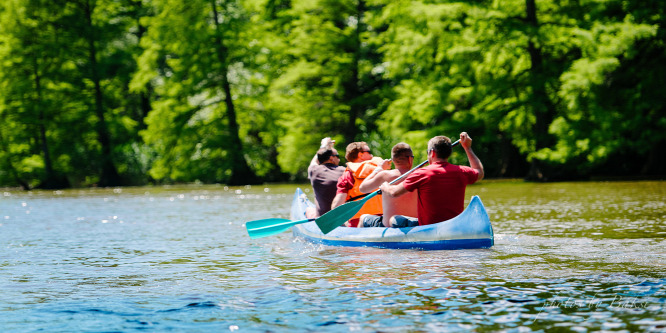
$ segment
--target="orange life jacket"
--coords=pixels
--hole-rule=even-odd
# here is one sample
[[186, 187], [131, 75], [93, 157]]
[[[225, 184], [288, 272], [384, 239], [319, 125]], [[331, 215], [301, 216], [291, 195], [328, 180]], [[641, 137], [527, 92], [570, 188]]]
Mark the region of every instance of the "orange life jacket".
[[[373, 157], [373, 159], [359, 163], [347, 162], [347, 169], [350, 170], [355, 181], [354, 182], [353, 188], [348, 191], [346, 201], [348, 201], [352, 198], [365, 194], [359, 190], [361, 183], [372, 173], [375, 168], [383, 163], [383, 159], [379, 157]], [[358, 218], [363, 214], [381, 215], [383, 212], [381, 195], [377, 195], [366, 202], [361, 209], [352, 219]]]

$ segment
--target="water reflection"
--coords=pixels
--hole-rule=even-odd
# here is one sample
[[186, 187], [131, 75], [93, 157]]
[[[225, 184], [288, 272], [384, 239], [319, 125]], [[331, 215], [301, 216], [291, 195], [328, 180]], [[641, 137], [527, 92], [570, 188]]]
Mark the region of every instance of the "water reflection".
[[666, 187], [663, 182], [617, 182], [615, 183], [578, 183], [534, 184], [523, 186], [514, 186], [504, 183], [470, 187], [469, 191], [482, 197], [495, 228], [500, 228], [503, 233], [512, 233], [526, 235], [557, 237], [585, 237], [599, 239], [654, 238], [663, 239], [666, 235], [666, 226], [663, 222], [666, 218]]

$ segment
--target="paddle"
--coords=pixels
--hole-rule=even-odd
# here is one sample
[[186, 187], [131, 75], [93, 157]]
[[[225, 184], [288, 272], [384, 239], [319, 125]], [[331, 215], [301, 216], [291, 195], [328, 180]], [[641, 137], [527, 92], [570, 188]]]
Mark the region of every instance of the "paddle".
[[[316, 218], [315, 222], [322, 232], [326, 234], [345, 223], [348, 220], [358, 213], [358, 212], [366, 202], [375, 196], [380, 194], [381, 190], [377, 190], [360, 200], [348, 202], [335, 208], [321, 216]], [[404, 174], [390, 182], [389, 184], [393, 184], [405, 178], [414, 171], [429, 161], [426, 160]], [[459, 139], [451, 145], [453, 147], [459, 144]]]
[[254, 239], [268, 236], [280, 233], [287, 230], [294, 225], [302, 223], [310, 222], [316, 219], [309, 219], [293, 221], [288, 219], [272, 218], [259, 220], [252, 221], [246, 222], [246, 228], [250, 237], [250, 238]]
[[[308, 219], [292, 221], [287, 219], [271, 218], [246, 222], [246, 228], [250, 237], [254, 239], [269, 236], [280, 233], [287, 230], [294, 225], [313, 221], [314, 220], [322, 232], [326, 234], [343, 224], [357, 213], [362, 207], [364, 203], [381, 192], [379, 189], [360, 200], [348, 202], [335, 208], [316, 219]], [[389, 183], [393, 184], [406, 177], [418, 168], [429, 161], [426, 160], [404, 174]], [[451, 145], [453, 147], [459, 144], [459, 139]]]

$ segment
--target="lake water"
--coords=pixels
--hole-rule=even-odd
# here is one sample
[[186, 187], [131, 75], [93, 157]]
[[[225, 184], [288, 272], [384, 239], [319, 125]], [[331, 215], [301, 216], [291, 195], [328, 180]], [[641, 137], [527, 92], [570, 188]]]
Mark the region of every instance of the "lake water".
[[468, 188], [467, 199], [478, 194], [486, 206], [495, 231], [495, 246], [487, 250], [427, 251], [329, 247], [306, 243], [287, 233], [251, 241], [245, 232], [244, 221], [274, 217], [286, 218], [296, 185], [273, 185], [246, 187], [197, 186], [38, 191], [0, 190], [0, 326], [3, 332], [99, 332], [168, 331], [206, 332], [325, 331], [400, 332], [537, 331], [666, 331], [666, 181], [534, 184], [517, 181], [486, 181]]

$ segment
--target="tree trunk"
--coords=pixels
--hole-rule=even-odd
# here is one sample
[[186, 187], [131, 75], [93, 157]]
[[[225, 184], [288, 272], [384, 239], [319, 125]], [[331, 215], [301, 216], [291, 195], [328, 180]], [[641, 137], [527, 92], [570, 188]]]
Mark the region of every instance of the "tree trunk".
[[101, 146], [101, 171], [100, 180], [98, 185], [103, 187], [110, 186], [117, 186], [121, 185], [121, 180], [112, 159], [112, 145], [107, 125], [105, 119], [103, 100], [103, 95], [101, 87], [101, 80], [96, 56], [95, 35], [95, 29], [92, 20], [92, 14], [93, 8], [91, 8], [90, 0], [86, 0], [84, 4], [84, 9], [88, 32], [86, 36], [89, 48], [89, 61], [91, 73], [91, 78], [94, 84], [95, 102], [95, 110], [98, 121], [96, 127], [99, 142]]
[[[33, 67], [35, 79], [34, 82], [35, 84], [36, 100], [33, 106], [37, 108], [38, 118], [38, 124], [40, 147], [43, 155], [45, 170], [45, 177], [38, 188], [52, 189], [65, 188], [70, 186], [66, 178], [58, 176], [54, 170], [50, 153], [46, 132], [46, 121], [44, 113], [44, 105], [42, 97], [41, 77], [38, 68], [36, 59], [34, 59]], [[17, 175], [15, 176], [18, 180]]]
[[40, 76], [37, 64], [37, 60], [33, 59], [33, 64], [34, 78], [36, 97], [36, 101], [33, 106], [37, 108], [39, 123], [38, 127], [39, 129], [40, 144], [44, 160], [45, 170], [47, 180], [53, 178], [53, 169], [46, 135], [45, 118], [44, 114], [42, 97], [41, 86], [41, 76]]
[[231, 141], [229, 152], [231, 158], [232, 166], [231, 175], [228, 184], [233, 185], [256, 184], [260, 181], [248, 165], [243, 153], [243, 146], [239, 136], [239, 126], [237, 122], [235, 107], [232, 97], [231, 89], [231, 85], [228, 79], [228, 71], [227, 50], [222, 39], [219, 17], [216, 5], [215, 0], [211, 0], [214, 22], [216, 29], [216, 33], [215, 40], [218, 59], [222, 65], [222, 88], [225, 95], [224, 99], [226, 107], [226, 114], [228, 121], [228, 128]]
[[[528, 51], [531, 60], [530, 77], [530, 85], [532, 89], [532, 106], [535, 117], [534, 136], [535, 134], [536, 145], [535, 149], [538, 150], [549, 146], [550, 142], [550, 138], [548, 134], [548, 127], [555, 112], [555, 108], [547, 93], [543, 63], [543, 59], [542, 50], [536, 46], [532, 39], [539, 33], [535, 33], [528, 42]], [[538, 24], [535, 0], [526, 0], [526, 11], [527, 21], [533, 28], [535, 32], [538, 30], [539, 22]], [[526, 178], [529, 180], [537, 180], [541, 181], [546, 180], [540, 161], [532, 158], [530, 169]]]

